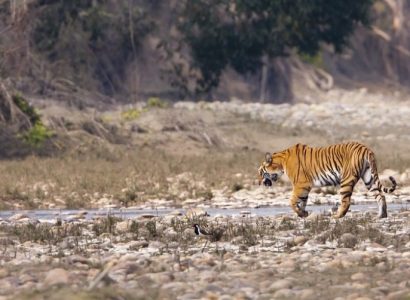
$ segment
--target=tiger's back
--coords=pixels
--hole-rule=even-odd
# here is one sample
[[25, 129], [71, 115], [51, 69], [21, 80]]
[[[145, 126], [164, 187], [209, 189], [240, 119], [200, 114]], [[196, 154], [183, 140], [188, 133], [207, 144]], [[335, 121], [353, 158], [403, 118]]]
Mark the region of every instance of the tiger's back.
[[291, 176], [295, 183], [306, 180], [311, 182], [313, 186], [335, 186], [340, 185], [343, 178], [355, 176], [359, 178], [368, 170], [370, 170], [370, 165], [374, 166], [374, 173], [377, 174], [376, 166], [373, 152], [366, 146], [362, 144], [354, 142], [343, 144], [338, 144], [325, 147], [318, 147], [316, 148], [305, 145], [298, 144], [288, 149], [289, 151], [289, 160], [287, 172], [291, 174]]

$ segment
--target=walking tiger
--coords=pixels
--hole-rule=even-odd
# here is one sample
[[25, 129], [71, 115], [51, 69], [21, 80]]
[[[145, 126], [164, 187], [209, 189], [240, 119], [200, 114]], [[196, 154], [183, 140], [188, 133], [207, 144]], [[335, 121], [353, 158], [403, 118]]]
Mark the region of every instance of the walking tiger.
[[344, 217], [349, 208], [353, 189], [359, 179], [362, 179], [367, 188], [374, 196], [378, 204], [378, 218], [387, 218], [387, 207], [385, 197], [382, 193], [392, 193], [398, 185], [393, 177], [389, 177], [393, 186], [389, 188], [383, 186], [380, 181], [378, 175], [375, 156], [371, 149], [364, 145], [356, 142], [348, 142], [350, 143], [337, 144], [324, 147], [310, 147], [306, 145], [298, 144], [279, 152], [271, 154], [266, 152], [265, 158], [258, 170], [259, 176], [259, 184], [262, 183], [267, 186], [271, 186], [273, 182], [277, 181], [283, 173], [286, 173], [293, 185], [293, 194], [290, 200], [291, 209], [300, 217], [306, 217], [308, 214], [305, 209], [309, 193], [313, 187], [332, 186], [340, 186], [341, 203], [334, 217], [339, 218]]

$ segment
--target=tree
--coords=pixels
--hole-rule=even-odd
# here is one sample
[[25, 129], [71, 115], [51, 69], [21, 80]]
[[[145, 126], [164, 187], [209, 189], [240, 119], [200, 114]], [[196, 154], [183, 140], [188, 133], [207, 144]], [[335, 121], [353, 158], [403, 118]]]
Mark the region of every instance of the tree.
[[[54, 69], [54, 75], [64, 77], [83, 87], [90, 89], [91, 85], [97, 86], [97, 89], [105, 94], [112, 96], [122, 89], [124, 78], [124, 68], [135, 59], [144, 37], [154, 30], [155, 25], [143, 5], [137, 5], [138, 1], [88, 0], [72, 0], [68, 1], [54, 0], [42, 0], [37, 3], [39, 17], [36, 18], [31, 35], [34, 48], [40, 53], [52, 64], [57, 65]], [[151, 1], [141, 1], [149, 3]]]
[[207, 93], [218, 86], [222, 71], [229, 66], [242, 74], [259, 70], [264, 60], [285, 56], [295, 53], [313, 56], [319, 51], [322, 43], [332, 45], [338, 53], [348, 44], [348, 40], [355, 28], [360, 24], [367, 26], [370, 22], [369, 12], [374, 0], [263, 0], [256, 1], [238, 0], [186, 0], [181, 7], [181, 16], [178, 23], [178, 28], [182, 35], [182, 42], [187, 45], [192, 58], [189, 68], [199, 70], [200, 75], [196, 79], [195, 93]]

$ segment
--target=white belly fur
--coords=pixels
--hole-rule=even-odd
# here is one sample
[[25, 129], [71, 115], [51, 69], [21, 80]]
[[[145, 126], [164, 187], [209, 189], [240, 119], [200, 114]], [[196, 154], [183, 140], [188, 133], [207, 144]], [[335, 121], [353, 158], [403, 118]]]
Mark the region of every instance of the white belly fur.
[[332, 186], [336, 186], [340, 184], [340, 174], [338, 171], [334, 171], [334, 173], [328, 172], [324, 173], [323, 175], [325, 175], [314, 179], [313, 182], [313, 186], [315, 187]]

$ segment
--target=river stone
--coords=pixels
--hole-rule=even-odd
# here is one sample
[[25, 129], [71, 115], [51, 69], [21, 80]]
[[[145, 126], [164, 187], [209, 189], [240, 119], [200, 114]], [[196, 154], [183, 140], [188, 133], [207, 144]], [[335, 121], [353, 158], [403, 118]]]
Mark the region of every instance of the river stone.
[[312, 289], [304, 289], [299, 292], [297, 296], [298, 296], [297, 298], [301, 300], [317, 299], [317, 293]]
[[356, 236], [350, 233], [345, 233], [339, 238], [339, 242], [341, 246], [348, 248], [354, 248], [358, 242]]
[[69, 281], [69, 277], [68, 273], [65, 269], [59, 268], [58, 268], [48, 271], [44, 280], [44, 285], [47, 286], [51, 286], [59, 284], [67, 284]]
[[408, 299], [409, 296], [410, 298], [410, 290], [406, 289], [407, 290], [403, 290], [390, 293], [384, 298], [387, 300], [395, 300]]
[[184, 282], [175, 282], [175, 281], [173, 282], [165, 283], [165, 284], [161, 286], [161, 289], [167, 292], [169, 292], [177, 294], [183, 294], [183, 293], [189, 286]]
[[25, 219], [30, 218], [25, 214], [21, 213], [17, 213], [10, 217], [9, 218], [10, 221], [17, 221], [23, 219]]
[[270, 285], [269, 290], [273, 291], [275, 290], [286, 289], [291, 288], [293, 284], [291, 280], [285, 279], [281, 279], [274, 282]]
[[152, 248], [157, 249], [161, 249], [167, 246], [163, 243], [159, 241], [152, 241], [149, 243], [149, 247]]
[[387, 248], [377, 243], [373, 243], [375, 242], [372, 243], [366, 247], [366, 251], [375, 252], [383, 252], [387, 250]]
[[352, 275], [351, 274], [351, 279], [355, 281], [355, 280], [360, 281], [362, 281], [368, 279], [368, 276], [365, 276], [363, 273], [359, 272], [360, 273], [356, 273]]
[[1, 279], [8, 276], [9, 275], [9, 271], [8, 270], [4, 268], [0, 268], [0, 279]]
[[293, 240], [294, 244], [297, 245], [303, 245], [308, 239], [304, 236], [296, 236]]
[[115, 225], [115, 228], [118, 233], [124, 233], [129, 231], [129, 221], [127, 220], [119, 222], [118, 221]]
[[276, 299], [294, 299], [295, 293], [290, 289], [288, 289], [284, 288], [286, 289], [281, 289], [277, 291], [273, 294], [273, 298]]

